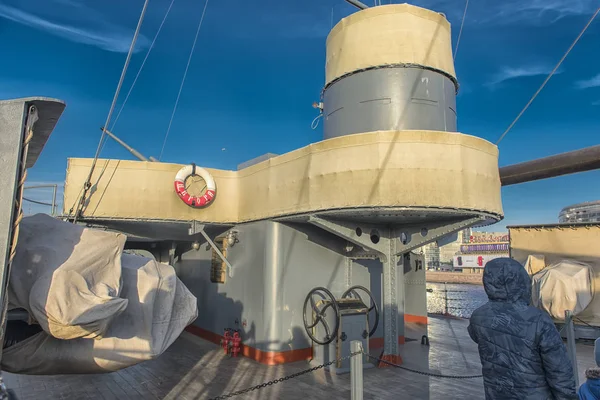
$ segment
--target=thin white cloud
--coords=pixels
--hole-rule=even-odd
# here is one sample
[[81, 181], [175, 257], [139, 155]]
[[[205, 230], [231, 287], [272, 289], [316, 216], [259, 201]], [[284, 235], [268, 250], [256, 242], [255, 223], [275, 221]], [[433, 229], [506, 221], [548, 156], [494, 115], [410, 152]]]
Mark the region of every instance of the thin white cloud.
[[[480, 25], [507, 25], [511, 24], [526, 25], [536, 25], [553, 23], [570, 16], [591, 15], [596, 9], [598, 5], [597, 0], [501, 0], [486, 2], [482, 8], [470, 4], [467, 16], [467, 22]], [[464, 1], [448, 0], [419, 0], [417, 5], [446, 13], [453, 23], [460, 23], [464, 9]]]
[[591, 103], [593, 107], [594, 106], [600, 106], [600, 100], [597, 100]]
[[[499, 71], [491, 77], [491, 79], [487, 82], [486, 86], [495, 86], [506, 81], [524, 77], [530, 77], [543, 75], [547, 75], [552, 69], [551, 67], [540, 65], [530, 65], [532, 66], [512, 67], [504, 67]], [[555, 73], [555, 75], [563, 72], [560, 67]]]
[[[128, 52], [133, 35], [133, 28], [129, 29], [118, 26], [102, 19], [90, 9], [82, 5], [78, 5], [77, 9], [79, 24], [62, 22], [31, 13], [18, 8], [0, 4], [0, 17], [37, 29], [42, 30], [54, 35], [74, 42], [92, 45], [111, 52]], [[149, 43], [148, 39], [140, 34], [136, 46], [136, 51], [143, 49], [148, 47]], [[63, 5], [69, 6], [71, 2], [66, 2], [62, 0]], [[96, 20], [90, 20], [90, 15], [94, 16]]]
[[594, 13], [598, 1], [588, 0], [510, 0], [508, 1], [494, 2], [497, 12], [497, 16], [506, 20], [521, 23], [525, 23], [529, 22], [538, 23], [543, 21], [552, 23], [569, 16], [576, 16]]
[[[280, 7], [267, 13], [263, 13], [254, 18], [252, 24], [252, 28], [253, 33], [262, 33], [290, 39], [302, 39], [325, 38], [331, 28], [331, 19], [329, 13], [321, 5], [317, 10], [311, 9], [298, 9], [298, 5], [286, 4], [287, 8]], [[245, 18], [245, 14], [242, 10], [236, 17], [239, 18]], [[244, 31], [240, 30], [239, 32], [230, 32], [245, 35]]]
[[[490, 27], [490, 29], [501, 29], [499, 25], [539, 26], [552, 23], [568, 16], [591, 15], [595, 10], [595, 3], [599, 0], [493, 0], [478, 4], [471, 2], [467, 13], [466, 26]], [[333, 26], [349, 14], [359, 11], [354, 7], [341, 0], [337, 2], [316, 2], [307, 9], [302, 2], [280, 2], [286, 5], [274, 7], [253, 19], [250, 28], [254, 35], [258, 32], [288, 38], [325, 38]], [[454, 29], [458, 29], [464, 12], [465, 0], [412, 0], [411, 4], [444, 13], [452, 24]], [[238, 14], [226, 16], [232, 25], [247, 23], [246, 15], [251, 12], [250, 8], [256, 6], [251, 1], [245, 5], [241, 4], [237, 8]], [[226, 34], [244, 35], [246, 30], [231, 30]], [[363, 0], [365, 4], [371, 5], [374, 3]]]
[[575, 84], [576, 87], [580, 89], [584, 89], [596, 87], [600, 87], [600, 73], [595, 76], [589, 79], [585, 80], [577, 81]]

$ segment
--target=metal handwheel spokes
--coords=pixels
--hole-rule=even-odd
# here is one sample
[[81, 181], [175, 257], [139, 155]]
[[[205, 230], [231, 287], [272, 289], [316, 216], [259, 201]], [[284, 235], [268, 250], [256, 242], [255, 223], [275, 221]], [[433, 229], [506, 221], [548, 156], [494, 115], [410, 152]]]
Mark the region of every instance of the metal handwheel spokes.
[[[374, 324], [369, 333], [369, 338], [375, 333], [378, 326], [379, 318], [379, 309], [375, 300], [371, 292], [366, 288], [362, 286], [357, 285], [349, 288], [343, 293], [342, 298], [353, 298], [361, 300], [368, 308], [369, 314], [374, 310], [375, 313]], [[360, 291], [364, 292], [370, 299], [370, 306], [364, 301], [362, 296], [358, 293]], [[370, 318], [367, 316], [368, 320]]]
[[[339, 329], [340, 319], [340, 314], [338, 305], [336, 300], [332, 293], [327, 289], [322, 287], [317, 287], [310, 291], [305, 300], [303, 311], [303, 317], [305, 329], [309, 337], [317, 344], [324, 345], [331, 343], [336, 337]], [[325, 332], [325, 338], [316, 338], [314, 332], [315, 327], [320, 324], [322, 325]], [[335, 325], [332, 330], [327, 321], [327, 312], [334, 312]], [[311, 317], [310, 320], [307, 314], [307, 306], [309, 306], [308, 311]]]

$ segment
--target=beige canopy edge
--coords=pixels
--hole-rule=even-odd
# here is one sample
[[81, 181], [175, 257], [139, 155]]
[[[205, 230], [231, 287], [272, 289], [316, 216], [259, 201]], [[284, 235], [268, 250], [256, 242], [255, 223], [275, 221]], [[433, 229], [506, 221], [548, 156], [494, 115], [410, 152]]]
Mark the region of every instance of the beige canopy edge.
[[[92, 188], [83, 213], [85, 218], [147, 219], [151, 220], [200, 221], [216, 224], [244, 222], [311, 212], [318, 210], [406, 207], [419, 207], [461, 210], [473, 210], [502, 217], [497, 148], [486, 141], [476, 137], [455, 133], [431, 131], [379, 131], [335, 138], [310, 145], [238, 171], [208, 169], [216, 183], [216, 199], [205, 208], [195, 208], [185, 205], [175, 192], [173, 179], [182, 165], [174, 164], [118, 160], [98, 160], [92, 180]], [[64, 214], [68, 212], [77, 201], [93, 160], [73, 158], [68, 161], [64, 198]], [[202, 160], [195, 160], [198, 165], [202, 167]]]

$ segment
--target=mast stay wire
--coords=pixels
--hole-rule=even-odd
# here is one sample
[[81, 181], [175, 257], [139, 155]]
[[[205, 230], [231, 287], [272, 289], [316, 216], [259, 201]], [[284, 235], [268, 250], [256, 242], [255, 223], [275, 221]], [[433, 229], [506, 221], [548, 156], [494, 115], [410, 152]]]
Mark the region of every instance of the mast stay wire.
[[554, 68], [549, 74], [546, 78], [542, 84], [529, 101], [513, 121], [499, 138], [495, 144], [498, 145], [513, 127], [528, 108], [539, 94], [545, 86], [561, 65], [571, 51], [577, 43], [600, 12], [600, 6], [595, 12], [579, 34], [568, 49]]
[[138, 71], [128, 92], [114, 120], [110, 129], [111, 132], [114, 132], [115, 127], [124, 108], [133, 90], [142, 71], [149, 56], [153, 49], [156, 42], [169, 15], [175, 1], [176, 0], [171, 0], [170, 4], [156, 33], [149, 47], [144, 59], [141, 64]]
[[455, 47], [453, 61], [457, 60], [456, 59], [457, 53], [459, 46], [463, 30], [466, 15], [469, 4], [469, 0], [466, 0], [464, 11], [460, 27], [456, 45]]
[[83, 207], [87, 193], [91, 187], [91, 181], [92, 175], [107, 135], [104, 129], [107, 129], [114, 111], [123, 82], [138, 38], [149, 1], [150, 0], [145, 0], [143, 8], [135, 31], [118, 84], [111, 104], [100, 140], [86, 180], [84, 183], [83, 192], [79, 200], [73, 222], [76, 223], [80, 212]]
[[201, 16], [196, 33], [189, 56], [182, 80], [176, 99], [174, 106], [168, 126], [164, 139], [159, 158], [158, 157], [159, 162], [162, 158], [166, 144], [172, 125], [177, 109], [180, 98], [185, 82], [194, 52], [199, 34], [200, 30], [202, 26], [206, 11], [209, 0], [206, 0]]

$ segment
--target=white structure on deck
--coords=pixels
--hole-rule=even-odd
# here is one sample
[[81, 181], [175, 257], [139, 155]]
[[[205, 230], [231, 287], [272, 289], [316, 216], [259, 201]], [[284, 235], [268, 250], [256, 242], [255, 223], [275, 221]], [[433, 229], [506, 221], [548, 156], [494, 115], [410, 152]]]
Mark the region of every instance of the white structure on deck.
[[600, 201], [592, 201], [568, 206], [562, 209], [559, 214], [559, 223], [587, 223], [600, 222]]

